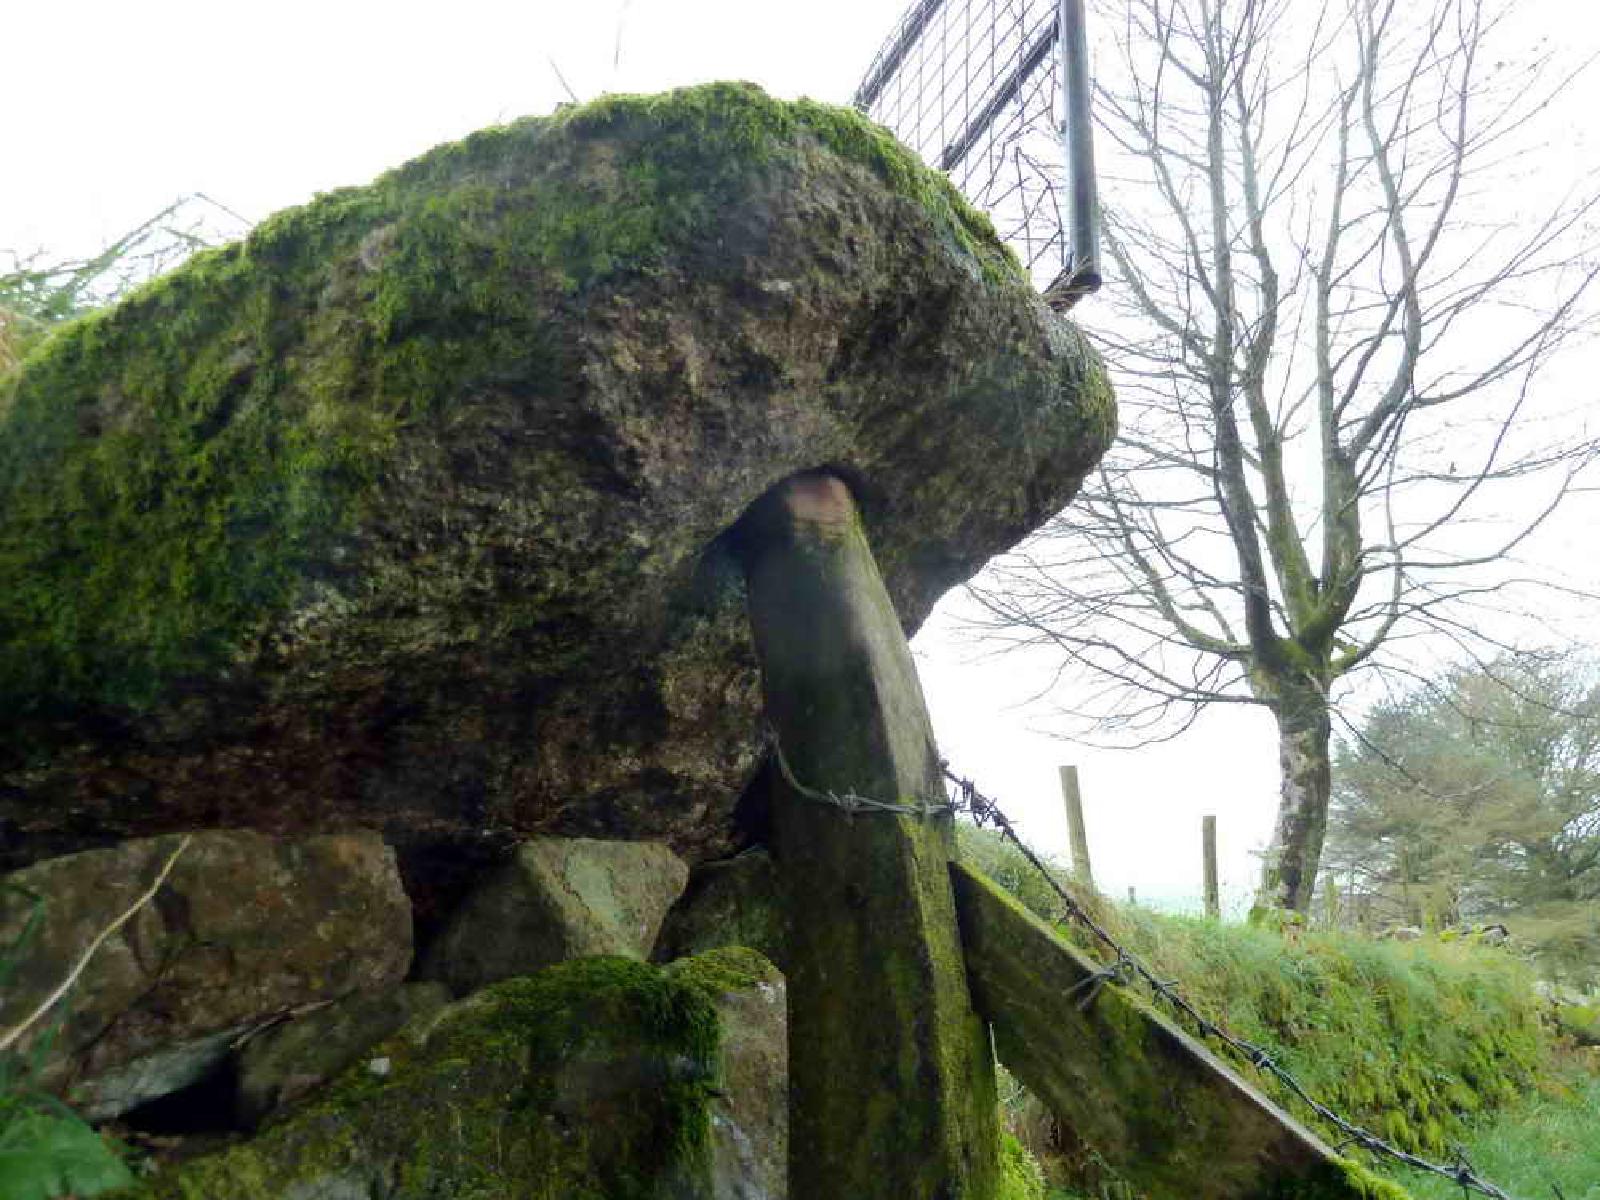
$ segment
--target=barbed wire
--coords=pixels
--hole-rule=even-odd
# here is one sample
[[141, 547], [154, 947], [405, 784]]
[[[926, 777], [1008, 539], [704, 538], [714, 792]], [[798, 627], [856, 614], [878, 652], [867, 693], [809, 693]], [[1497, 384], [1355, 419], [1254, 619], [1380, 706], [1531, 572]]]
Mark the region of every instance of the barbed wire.
[[802, 798], [839, 808], [849, 814], [867, 812], [909, 816], [921, 818], [954, 814], [956, 810], [954, 804], [887, 802], [864, 796], [854, 792], [836, 792], [812, 788], [800, 782], [794, 774], [775, 730], [769, 727], [766, 733], [766, 738], [781, 776], [788, 787]]
[[1137, 980], [1207, 1039], [1225, 1047], [1275, 1080], [1325, 1122], [1344, 1135], [1338, 1150], [1354, 1145], [1407, 1166], [1449, 1180], [1462, 1188], [1464, 1194], [1475, 1193], [1497, 1200], [1515, 1200], [1510, 1194], [1478, 1174], [1458, 1146], [1454, 1165], [1438, 1164], [1392, 1145], [1371, 1131], [1350, 1121], [1311, 1095], [1302, 1083], [1265, 1048], [1238, 1037], [1199, 1011], [1179, 989], [1177, 981], [1163, 980], [1118, 941], [1092, 914], [1061, 885], [1049, 868], [1019, 836], [1010, 820], [994, 801], [979, 791], [972, 781], [954, 773], [947, 764], [940, 763], [944, 777], [957, 791], [956, 809], [968, 812], [979, 825], [990, 824], [1021, 853], [1062, 904], [1065, 916], [1090, 932], [1116, 959], [1093, 973], [1077, 986], [1087, 991], [1078, 1006], [1086, 1009], [1107, 983]]

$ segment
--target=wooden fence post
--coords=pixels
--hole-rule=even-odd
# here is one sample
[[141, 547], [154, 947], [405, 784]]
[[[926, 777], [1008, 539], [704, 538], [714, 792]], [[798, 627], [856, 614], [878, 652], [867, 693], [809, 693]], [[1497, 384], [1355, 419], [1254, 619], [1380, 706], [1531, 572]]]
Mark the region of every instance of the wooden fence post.
[[1061, 765], [1059, 769], [1060, 784], [1064, 803], [1068, 828], [1073, 874], [1084, 887], [1093, 892], [1094, 886], [1077, 767], [1072, 765]]
[[1216, 829], [1216, 816], [1209, 814], [1202, 817], [1204, 903], [1206, 916], [1212, 919], [1220, 919], [1220, 901], [1218, 879]]

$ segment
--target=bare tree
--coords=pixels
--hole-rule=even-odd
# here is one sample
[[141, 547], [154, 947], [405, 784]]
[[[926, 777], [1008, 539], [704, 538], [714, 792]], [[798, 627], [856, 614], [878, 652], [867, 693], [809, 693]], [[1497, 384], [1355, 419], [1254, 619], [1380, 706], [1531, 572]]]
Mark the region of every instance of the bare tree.
[[1431, 632], [1491, 650], [1508, 636], [1483, 611], [1502, 611], [1528, 576], [1517, 550], [1581, 484], [1597, 445], [1534, 386], [1551, 359], [1580, 333], [1596, 268], [1593, 177], [1565, 196], [1531, 194], [1523, 181], [1538, 157], [1537, 123], [1567, 86], [1549, 54], [1494, 58], [1497, 37], [1518, 32], [1480, 0], [1123, 0], [1102, 14], [1116, 47], [1101, 47], [1098, 103], [1110, 206], [1103, 240], [1112, 270], [1096, 318], [1119, 391], [1124, 436], [1080, 501], [975, 588], [990, 634], [1017, 645], [1047, 645], [1101, 681], [1081, 710], [1122, 733], [1149, 737], [1214, 702], [1261, 704], [1276, 719], [1282, 772], [1280, 809], [1261, 884], [1263, 902], [1304, 910], [1309, 902], [1328, 817], [1331, 719], [1341, 683], [1365, 665], [1396, 665], [1400, 640]]

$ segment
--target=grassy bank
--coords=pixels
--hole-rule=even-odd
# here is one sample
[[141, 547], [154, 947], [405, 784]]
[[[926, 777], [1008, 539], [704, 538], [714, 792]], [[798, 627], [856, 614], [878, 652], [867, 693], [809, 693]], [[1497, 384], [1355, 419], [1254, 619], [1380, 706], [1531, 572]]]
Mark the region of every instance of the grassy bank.
[[[1595, 1083], [1562, 1086], [1553, 1065], [1553, 1044], [1528, 966], [1503, 950], [1429, 940], [1415, 943], [1380, 942], [1354, 934], [1232, 925], [1089, 900], [1100, 921], [1161, 977], [1179, 980], [1192, 1003], [1240, 1037], [1266, 1048], [1323, 1102], [1404, 1150], [1448, 1160], [1455, 1145], [1484, 1142], [1473, 1162], [1489, 1178], [1515, 1167], [1517, 1155], [1536, 1161], [1561, 1153], [1580, 1125], [1597, 1126]], [[1129, 1200], [1112, 1164], [1098, 1162], [1093, 1147], [1076, 1146], [1036, 1113], [1017, 1112], [1018, 1128], [1057, 1186], [1074, 1186], [1086, 1194]], [[1048, 920], [1060, 908], [1053, 894], [1018, 854], [987, 834], [963, 830], [963, 855]], [[1572, 1184], [1560, 1183], [1567, 1200], [1585, 1196], [1595, 1169], [1582, 1163], [1588, 1149], [1572, 1160]], [[1420, 1196], [1460, 1195], [1460, 1190], [1434, 1192], [1411, 1171], [1393, 1177]], [[1300, 1120], [1317, 1123], [1269, 1079], [1260, 1084]], [[1105, 952], [1075, 930], [1070, 935], [1102, 959]], [[1514, 1194], [1547, 1197], [1556, 1193], [1534, 1185]]]

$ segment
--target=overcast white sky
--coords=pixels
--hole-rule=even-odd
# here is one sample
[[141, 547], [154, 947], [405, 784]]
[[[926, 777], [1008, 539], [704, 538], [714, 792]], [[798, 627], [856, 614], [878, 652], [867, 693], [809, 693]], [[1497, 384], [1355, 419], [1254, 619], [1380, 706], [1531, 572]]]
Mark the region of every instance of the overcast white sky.
[[[187, 0], [87, 0], [81, 3], [18, 3], [7, 7], [0, 93], [6, 131], [0, 167], [0, 249], [44, 249], [54, 258], [86, 253], [187, 192], [203, 192], [252, 220], [336, 186], [361, 183], [432, 146], [488, 124], [549, 110], [568, 95], [555, 69], [583, 100], [607, 91], [649, 91], [716, 78], [752, 79], [776, 94], [846, 102], [906, 0], [559, 0], [412, 2], [405, 0], [287, 0], [269, 5]], [[1224, 885], [1238, 903], [1248, 893], [1274, 812], [1277, 772], [1270, 722], [1261, 712], [1235, 708], [1208, 716], [1184, 739], [1134, 752], [1093, 752], [1029, 731], [1049, 718], [1011, 710], [1040, 680], [1017, 661], [965, 663], [973, 652], [941, 634], [938, 620], [916, 644], [942, 747], [958, 769], [979, 779], [1046, 849], [1066, 845], [1055, 774], [1059, 762], [1080, 765], [1096, 874], [1105, 890], [1155, 898], [1198, 893], [1200, 815], [1219, 813]], [[1600, 46], [1598, 8], [1580, 0], [1520, 0], [1517, 19], [1574, 45]], [[1590, 557], [1589, 538], [1570, 533], [1552, 542], [1550, 552]], [[1575, 146], [1586, 137], [1590, 109], [1576, 108], [1567, 133]], [[1079, 312], [1092, 325], [1093, 305]]]

